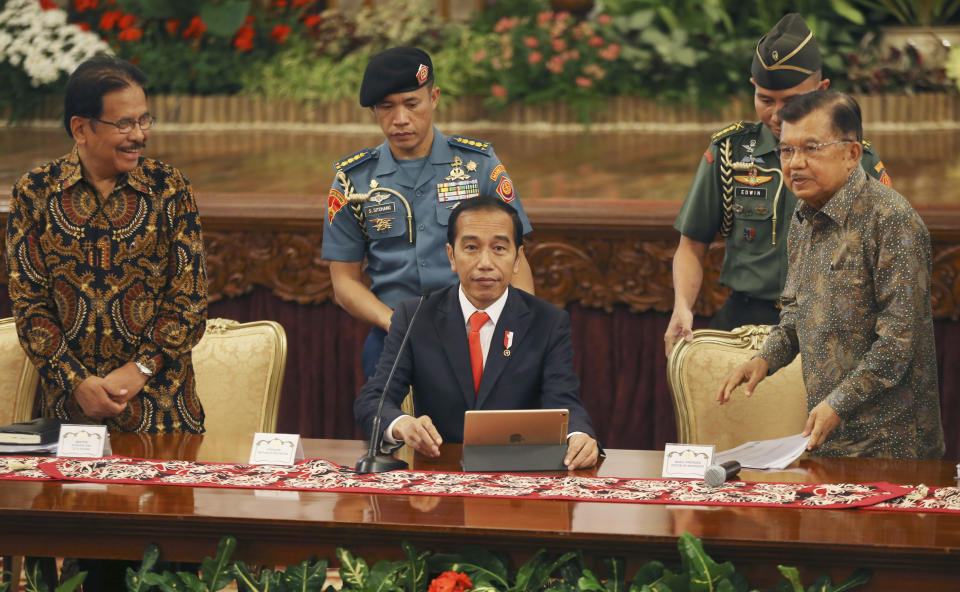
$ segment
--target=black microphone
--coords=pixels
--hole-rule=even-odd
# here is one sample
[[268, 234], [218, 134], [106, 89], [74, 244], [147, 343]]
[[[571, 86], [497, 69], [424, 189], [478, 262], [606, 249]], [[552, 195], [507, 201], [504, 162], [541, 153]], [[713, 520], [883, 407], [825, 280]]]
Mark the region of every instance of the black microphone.
[[380, 396], [377, 411], [373, 421], [368, 454], [360, 459], [356, 464], [354, 471], [358, 474], [380, 473], [393, 470], [404, 469], [409, 466], [406, 462], [387, 455], [379, 454], [380, 447], [383, 435], [381, 430], [382, 410], [393, 377], [401, 356], [412, 331], [417, 316], [425, 300], [429, 294], [429, 291], [423, 291], [400, 345], [391, 369]]
[[708, 467], [704, 475], [704, 479], [709, 487], [717, 487], [737, 476], [741, 468], [741, 464], [737, 461], [728, 461], [721, 464], [715, 464]]

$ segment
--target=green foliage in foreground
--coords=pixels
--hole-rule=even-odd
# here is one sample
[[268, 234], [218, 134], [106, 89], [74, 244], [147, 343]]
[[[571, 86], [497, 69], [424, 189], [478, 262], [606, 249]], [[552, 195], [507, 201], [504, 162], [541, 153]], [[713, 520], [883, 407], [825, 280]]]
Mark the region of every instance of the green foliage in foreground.
[[[469, 547], [457, 554], [437, 554], [427, 551], [419, 552], [405, 541], [402, 545], [406, 557], [398, 561], [380, 561], [371, 566], [342, 547], [336, 550], [343, 592], [428, 592], [432, 578], [444, 572], [459, 572], [469, 575], [473, 592], [745, 592], [755, 591], [730, 562], [717, 563], [704, 551], [701, 541], [688, 532], [679, 537], [680, 566], [669, 568], [659, 561], [652, 561], [641, 567], [630, 580], [626, 575], [624, 558], [608, 558], [602, 561], [602, 571], [598, 573], [588, 567], [581, 552], [569, 552], [558, 557], [541, 550], [515, 571], [510, 570], [505, 556], [477, 547]], [[237, 544], [235, 537], [221, 539], [216, 557], [203, 559], [200, 575], [184, 572], [154, 571], [161, 552], [156, 544], [147, 546], [139, 571], [127, 570], [126, 585], [129, 592], [145, 592], [154, 588], [166, 592], [210, 592], [221, 590], [235, 580], [241, 592], [335, 592], [335, 587], [326, 583], [328, 562], [312, 557], [282, 570], [257, 570], [240, 561], [229, 562]], [[826, 574], [804, 589], [797, 570], [792, 567], [777, 566], [783, 578], [773, 592], [844, 592], [866, 584], [872, 575], [871, 570], [858, 570], [842, 583], [835, 586]], [[27, 592], [50, 592], [35, 563], [27, 569]], [[86, 573], [81, 573], [57, 587], [53, 592], [74, 592], [81, 584]], [[0, 592], [8, 592], [9, 584], [0, 584]]]

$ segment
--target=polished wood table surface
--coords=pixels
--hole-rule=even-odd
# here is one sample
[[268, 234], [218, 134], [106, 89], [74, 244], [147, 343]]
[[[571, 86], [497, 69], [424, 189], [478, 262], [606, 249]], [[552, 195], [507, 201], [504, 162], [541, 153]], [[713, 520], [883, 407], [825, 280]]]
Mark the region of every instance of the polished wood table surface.
[[[676, 540], [684, 530], [702, 538], [708, 552], [716, 559], [733, 561], [757, 585], [769, 585], [777, 580], [776, 564], [799, 565], [807, 575], [830, 573], [843, 578], [855, 567], [872, 567], [878, 571], [869, 590], [895, 589], [908, 581], [916, 589], [960, 589], [960, 515], [879, 511], [660, 505], [346, 493], [299, 492], [141, 485], [112, 485], [70, 482], [4, 482], [0, 482], [0, 554], [139, 558], [148, 542], [157, 542], [168, 560], [193, 560], [215, 553], [217, 541], [228, 533], [239, 540], [234, 558], [266, 564], [293, 564], [312, 554], [333, 559], [333, 548], [341, 545], [369, 559], [401, 557], [400, 540], [407, 540], [420, 549], [455, 550], [468, 543], [507, 550], [521, 560], [540, 548], [558, 551], [581, 549], [592, 559], [615, 555], [627, 557], [634, 566], [653, 558], [677, 564]], [[783, 482], [874, 482], [957, 486], [954, 465], [948, 462], [809, 458], [779, 472], [742, 472], [743, 480]], [[132, 457], [245, 463], [252, 436], [210, 440], [197, 436], [155, 436], [117, 435], [112, 437], [114, 453]], [[611, 450], [598, 468], [577, 474], [622, 477], [659, 477], [663, 452]], [[366, 442], [350, 440], [304, 440], [305, 455], [350, 466], [365, 453]], [[457, 470], [461, 447], [445, 444], [440, 459], [413, 458], [414, 469]], [[937, 587], [950, 580], [954, 588]]]

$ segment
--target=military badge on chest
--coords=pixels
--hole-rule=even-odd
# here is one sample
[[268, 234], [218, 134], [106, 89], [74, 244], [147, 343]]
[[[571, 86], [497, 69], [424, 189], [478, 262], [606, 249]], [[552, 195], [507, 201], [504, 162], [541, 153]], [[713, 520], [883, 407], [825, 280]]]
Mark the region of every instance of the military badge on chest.
[[477, 178], [471, 177], [469, 173], [476, 173], [478, 166], [473, 160], [464, 163], [458, 154], [452, 163], [450, 173], [445, 177], [443, 182], [437, 184], [436, 189], [438, 203], [451, 203], [447, 207], [455, 207], [460, 200], [479, 196], [479, 182]]

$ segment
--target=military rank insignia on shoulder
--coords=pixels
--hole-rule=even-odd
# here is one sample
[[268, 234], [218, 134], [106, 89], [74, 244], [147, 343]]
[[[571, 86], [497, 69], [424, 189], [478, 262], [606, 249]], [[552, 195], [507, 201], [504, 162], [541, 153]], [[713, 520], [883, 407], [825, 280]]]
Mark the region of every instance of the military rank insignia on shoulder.
[[490, 143], [486, 141], [464, 137], [466, 136], [453, 135], [448, 138], [449, 145], [464, 148], [485, 154], [490, 154]]
[[731, 136], [742, 133], [755, 132], [761, 123], [738, 121], [718, 131], [711, 136], [711, 143], [717, 143]]
[[334, 163], [334, 166], [337, 171], [346, 171], [368, 160], [378, 157], [378, 152], [374, 149], [365, 148], [349, 156]]

